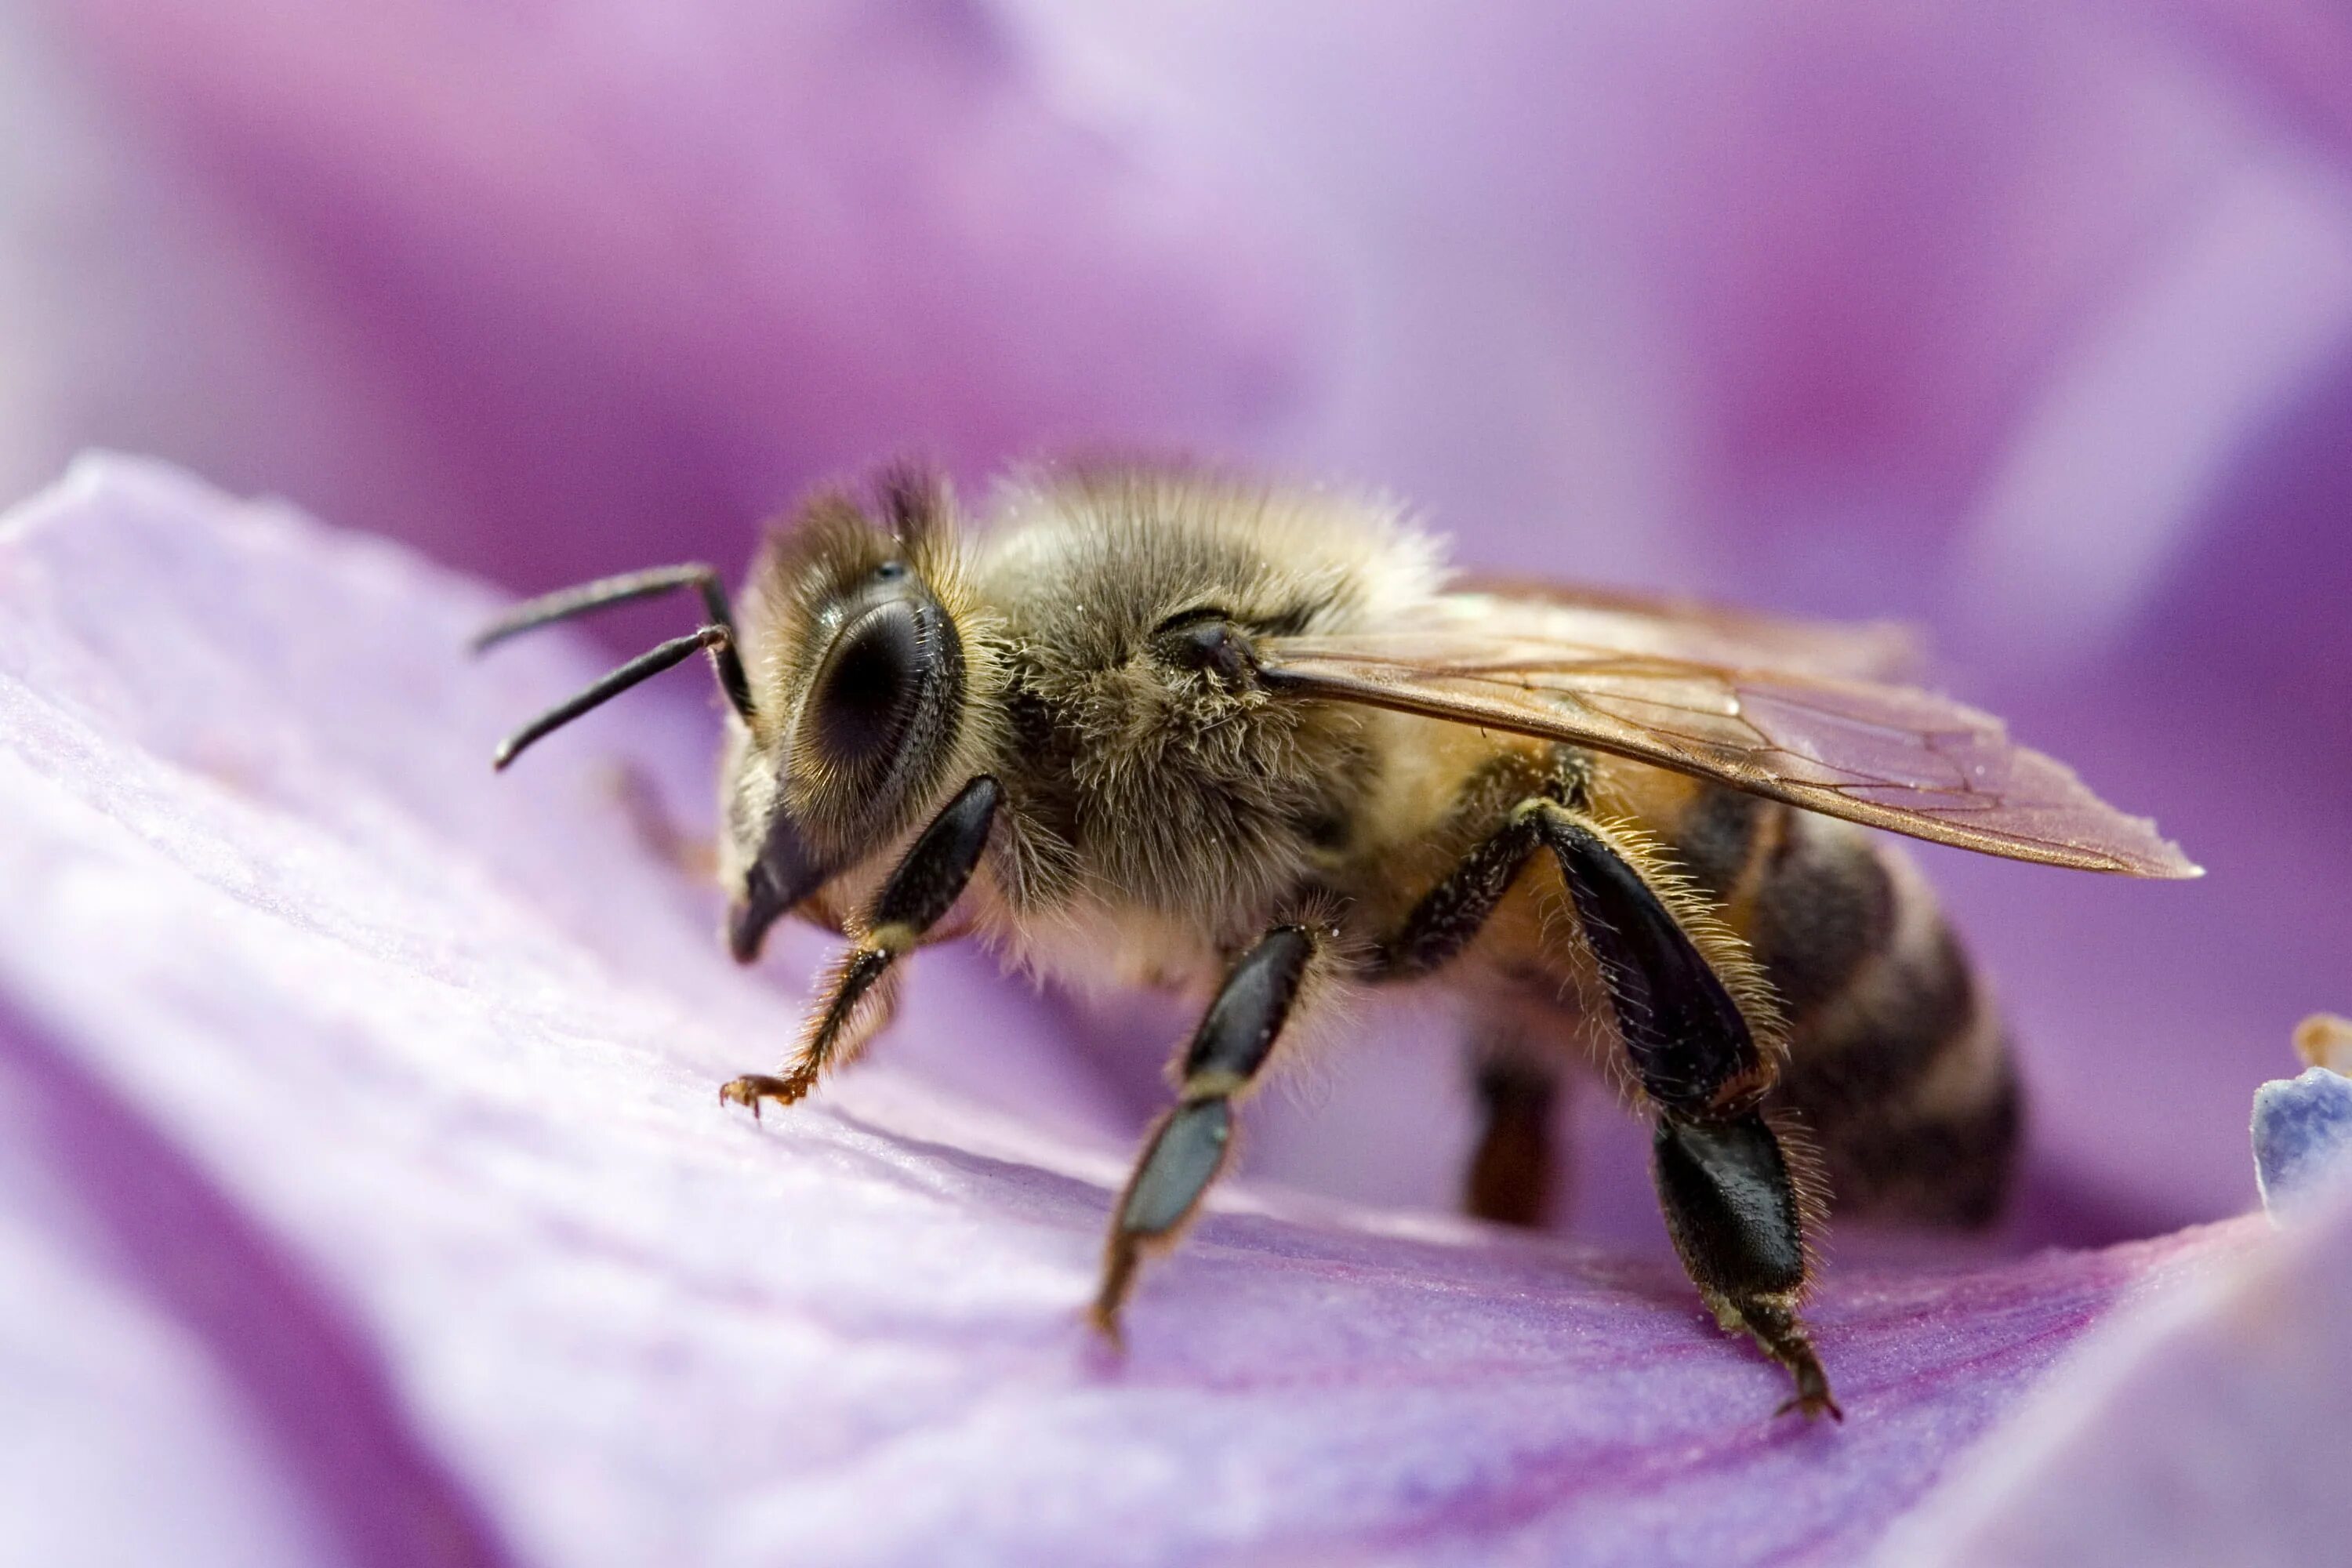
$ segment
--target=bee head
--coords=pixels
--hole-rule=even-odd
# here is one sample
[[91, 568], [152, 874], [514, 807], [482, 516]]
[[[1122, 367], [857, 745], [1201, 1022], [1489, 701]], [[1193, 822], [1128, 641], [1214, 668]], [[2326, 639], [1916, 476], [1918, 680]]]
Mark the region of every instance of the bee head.
[[773, 922], [901, 836], [949, 784], [968, 705], [967, 652], [956, 613], [955, 559], [944, 525], [948, 499], [941, 486], [914, 472], [892, 470], [875, 486], [873, 513], [845, 493], [823, 494], [772, 535], [754, 565], [742, 610], [751, 714], [731, 726], [722, 784], [721, 871], [732, 897], [727, 935], [738, 961], [751, 962]]

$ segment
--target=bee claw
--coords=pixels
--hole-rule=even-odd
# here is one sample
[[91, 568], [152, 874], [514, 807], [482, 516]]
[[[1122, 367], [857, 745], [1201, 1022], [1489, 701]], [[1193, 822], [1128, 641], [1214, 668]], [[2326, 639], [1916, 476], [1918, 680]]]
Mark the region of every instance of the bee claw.
[[761, 1119], [762, 1102], [772, 1099], [787, 1107], [803, 1097], [807, 1086], [800, 1081], [766, 1075], [744, 1075], [722, 1084], [718, 1091], [720, 1103], [740, 1105], [751, 1110], [756, 1122]]
[[1113, 1354], [1123, 1354], [1126, 1349], [1124, 1335], [1118, 1308], [1097, 1303], [1087, 1313], [1087, 1321], [1101, 1341]]
[[1843, 1410], [1825, 1387], [1801, 1391], [1782, 1403], [1774, 1413], [1776, 1418], [1792, 1413], [1799, 1413], [1809, 1422], [1825, 1414], [1833, 1421], [1842, 1424], [1844, 1419]]

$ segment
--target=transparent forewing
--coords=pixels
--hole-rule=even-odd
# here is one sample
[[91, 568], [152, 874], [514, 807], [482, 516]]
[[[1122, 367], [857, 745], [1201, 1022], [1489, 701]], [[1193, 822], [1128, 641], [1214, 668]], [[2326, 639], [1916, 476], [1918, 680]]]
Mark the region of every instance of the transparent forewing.
[[1903, 676], [1919, 664], [1919, 639], [1910, 628], [1893, 622], [1850, 624], [1774, 616], [1694, 601], [1566, 587], [1534, 581], [1489, 579], [1471, 581], [1432, 608], [1434, 628], [1454, 627], [1488, 636], [1504, 626], [1551, 645], [1626, 653], [1640, 652], [1720, 666], [1766, 668], [1859, 679], [1886, 679]]
[[1891, 831], [2009, 858], [2147, 877], [2189, 878], [2199, 870], [2147, 821], [2107, 806], [2060, 762], [2011, 742], [1998, 719], [1926, 691], [1812, 672], [1722, 662], [1537, 633], [1528, 616], [1495, 615], [1483, 633], [1449, 612], [1422, 626], [1360, 637], [1272, 639], [1262, 650], [1266, 679], [1276, 688], [1593, 747]]

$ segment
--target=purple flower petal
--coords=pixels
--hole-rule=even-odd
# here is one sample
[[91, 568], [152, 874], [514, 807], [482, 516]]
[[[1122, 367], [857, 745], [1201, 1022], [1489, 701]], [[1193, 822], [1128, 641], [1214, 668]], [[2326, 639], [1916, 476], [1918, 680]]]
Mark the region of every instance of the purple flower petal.
[[105, 0], [18, 8], [0, 31], [0, 130], [24, 160], [0, 175], [0, 313], [11, 323], [10, 428], [0, 439], [0, 489], [16, 494], [89, 442], [127, 443], [309, 504], [517, 583], [551, 584], [638, 563], [642, 551], [736, 561], [751, 525], [814, 479], [896, 453], [930, 454], [970, 472], [1066, 441], [1153, 440], [1228, 446], [1292, 398], [1313, 304], [1258, 217], [1068, 117], [995, 11], [972, 0], [773, 6], [749, 0], [489, 9], [442, 0], [397, 0], [361, 17], [269, 1]]
[[[2077, 1239], [2152, 1233], [2244, 1202], [2244, 1100], [2287, 1024], [2340, 1001], [2352, 734], [2333, 696], [2352, 653], [2352, 49], [2342, 18], [2303, 0], [1739, 13], [1714, 5], [1507, 7], [1469, 19], [1321, 5], [1069, 7], [1054, 2], [802, 8], [780, 18], [719, 0], [654, 24], [625, 5], [507, 14], [404, 1], [362, 23], [253, 1], [33, 5], [0, 16], [0, 314], [13, 352], [0, 370], [0, 490], [94, 436], [165, 449], [517, 581], [698, 551], [732, 566], [745, 521], [814, 472], [910, 444], [977, 468], [1003, 453], [1090, 434], [1189, 441], [1387, 485], [1426, 505], [1485, 562], [1936, 623], [1964, 694], [2007, 713], [2126, 805], [2157, 813], [2215, 875], [2198, 887], [2148, 889], [1937, 856], [1940, 881], [2018, 1022], [2034, 1096], [2035, 1165], [2017, 1236]], [[303, 943], [207, 931], [174, 970], [139, 875], [59, 884], [41, 848], [78, 841], [26, 806], [26, 897], [0, 973], [16, 1000], [16, 1099], [42, 1108], [52, 1150], [5, 1174], [23, 1204], [27, 1302], [89, 1301], [90, 1345], [118, 1329], [160, 1406], [113, 1421], [127, 1384], [47, 1386], [89, 1449], [195, 1429], [240, 1397], [261, 1415], [211, 1446], [221, 1475], [158, 1493], [154, 1526], [302, 1556], [322, 1528], [349, 1555], [405, 1562], [372, 1521], [412, 1508], [506, 1551], [509, 1493], [464, 1446], [515, 1418], [419, 1393], [454, 1331], [347, 1247], [458, 1254], [604, 1235], [643, 1193], [617, 1183], [485, 1241], [546, 1161], [566, 1170], [615, 1157], [596, 1111], [481, 1114], [472, 1057], [432, 1053], [384, 1005], [434, 1022], [512, 1075], [509, 980], [612, 1069], [597, 1099], [641, 1107], [747, 1063], [793, 1017], [791, 996], [716, 965], [704, 900], [637, 853], [593, 764], [538, 759], [493, 794], [478, 746], [578, 671], [560, 648], [457, 673], [410, 617], [469, 591], [395, 563], [348, 571], [350, 545], [222, 548], [209, 526], [92, 535], [1, 667], [84, 718], [73, 798], [147, 779], [105, 819], [200, 823], [162, 861], [481, 1005], [436, 1011], [374, 971], [343, 988], [367, 1004], [343, 1014], [262, 1009], [242, 1020], [215, 993], [319, 1000]], [[968, 957], [936, 954], [874, 1070], [827, 1102], [867, 1110], [887, 1168], [971, 1173], [944, 1202], [971, 1226], [1031, 1226], [1051, 1247], [1051, 1290], [1080, 1293], [1103, 1183], [1159, 1094], [1168, 1018], [1142, 1008], [1074, 1039], [1066, 1005], [992, 984]], [[1295, 1346], [1322, 1315], [1242, 1273], [1244, 1253], [1292, 1258], [1298, 1289], [1360, 1245], [1379, 1276], [1560, 1304], [1562, 1323], [1624, 1279], [1686, 1306], [1671, 1274], [1439, 1229], [1434, 1255], [1381, 1251], [1395, 1223], [1239, 1192], [1208, 1246], [1154, 1281], [1163, 1310]], [[1266, 1175], [1383, 1203], [1433, 1203], [1450, 1189], [1463, 1111], [1450, 1051], [1416, 1038], [1328, 1088], [1319, 1115], [1271, 1097], [1252, 1107], [1255, 1164]], [[1301, 1421], [1283, 1485], [1339, 1487], [1455, 1453], [1466, 1473], [1493, 1463], [1490, 1371], [1444, 1319], [1370, 1293], [1362, 1378], [1394, 1367], [1468, 1390], [1380, 1455], [1333, 1463], [1334, 1423]], [[1605, 1556], [1609, 1527], [1634, 1517], [1625, 1472], [1561, 1437], [1570, 1462], [1506, 1507], [1420, 1471], [1365, 1505], [1421, 1521], [1374, 1541], [1470, 1554], [1514, 1529]], [[452, 1121], [452, 1139], [358, 1137], [349, 1150], [212, 1102], [229, 1085], [264, 1107], [347, 1027], [399, 1091], [321, 1100], [363, 1131], [371, 1114]], [[287, 1219], [282, 1169], [374, 1172], [446, 1160], [445, 1143], [502, 1151], [478, 1232], [429, 1204], [415, 1215], [347, 1194]], [[199, 1255], [269, 1283], [157, 1289], [139, 1205], [85, 1192], [126, 1147], [209, 1194]], [[1627, 1122], [1603, 1104], [1580, 1110], [1577, 1229], [1663, 1245]], [[646, 695], [581, 744], [630, 758], [689, 816], [707, 782], [707, 725], [677, 698]], [[1043, 1426], [985, 1331], [968, 1402], [912, 1397], [915, 1457], [983, 1405], [1014, 1447]], [[845, 1449], [765, 1422], [772, 1387], [691, 1401], [797, 1464]], [[513, 1528], [568, 1556], [606, 1473], [643, 1457], [624, 1436], [584, 1442], [575, 1521]], [[533, 1332], [501, 1274], [482, 1340], [515, 1355], [496, 1398], [528, 1408]], [[724, 1468], [673, 1426], [656, 1383], [580, 1375], [673, 1441], [673, 1465]], [[1192, 1391], [1254, 1369], [1297, 1404], [1285, 1367], [1200, 1343], [1164, 1368]], [[1669, 1389], [1667, 1430], [1710, 1456], [1691, 1475], [1746, 1477], [1714, 1415]], [[1546, 1340], [1535, 1385], [1568, 1403], [1620, 1386]], [[667, 1216], [621, 1275], [642, 1292], [681, 1271]], [[932, 1331], [958, 1354], [971, 1325], [903, 1316], [908, 1293], [865, 1281], [884, 1322]], [[1709, 1336], [1627, 1342], [1770, 1383]], [[124, 968], [209, 1013], [81, 993]], [[610, 986], [691, 1022], [618, 1028], [625, 1006], [572, 1010]], [[679, 1099], [656, 1154], [728, 1135]], [[741, 1289], [789, 1328], [814, 1309], [762, 1272]], [[1892, 1493], [1840, 1515], [1830, 1557], [1868, 1538]], [[1197, 1481], [1193, 1450], [1098, 1444]], [[1294, 274], [1330, 285], [1335, 331], [1318, 340]], [[1305, 1524], [1244, 1538], [1307, 1555], [1339, 1551]], [[1073, 1528], [1065, 1469], [1019, 1497]], [[191, 817], [187, 791], [244, 798], [259, 815]], [[1202, 1450], [1267, 1451], [1249, 1412]], [[89, 890], [127, 906], [38, 931]], [[476, 1280], [446, 1259], [415, 1277], [463, 1298]], [[828, 1227], [769, 1194], [824, 1246], [882, 1227]], [[201, 493], [155, 502], [161, 517], [215, 517]], [[95, 1120], [58, 1109], [84, 1092], [121, 1100]], [[1923, 1353], [1921, 1410], [1953, 1394]], [[748, 1555], [742, 1501], [775, 1470], [723, 1499]]]
[[[192, 1560], [181, 1530], [200, 1502], [242, 1522], [223, 1548], [299, 1557], [297, 1521], [358, 1562], [1056, 1560], [1496, 1555], [1735, 1563], [1843, 1560], [1863, 1550], [2101, 1315], [2187, 1270], [2215, 1270], [2266, 1230], [2258, 1220], [2109, 1249], [1954, 1269], [1836, 1271], [1813, 1313], [1851, 1419], [1842, 1428], [1769, 1419], [1782, 1379], [1710, 1326], [1673, 1269], [1423, 1215], [1370, 1214], [1238, 1183], [1137, 1301], [1128, 1363], [1108, 1361], [1079, 1320], [1124, 1143], [1018, 987], [926, 961], [909, 1018], [809, 1108], [758, 1127], [718, 1106], [712, 1086], [787, 1037], [814, 942], [788, 942], [781, 985], [719, 956], [708, 899], [635, 843], [602, 769], [626, 760], [679, 795], [698, 786], [694, 709], [641, 692], [501, 780], [483, 765], [487, 741], [593, 661], [556, 639], [468, 666], [457, 646], [491, 601], [391, 548], [219, 497], [166, 469], [97, 459], [0, 525], [0, 973], [30, 1175], [0, 1184], [11, 1218], [53, 1254], [81, 1246], [114, 1259], [86, 1311], [34, 1315], [59, 1297], [3, 1292], [6, 1341], [68, 1381], [86, 1458], [30, 1507], [131, 1558]], [[908, 1068], [919, 1046], [1002, 1064], [1013, 1084], [1059, 1096], [1033, 1119], [993, 1114]], [[123, 1509], [144, 1456], [217, 1428], [178, 1508]], [[170, 1331], [182, 1364], [150, 1387], [106, 1381], [86, 1345]]]
[[2341, 1456], [2352, 1396], [2352, 1343], [2344, 1331], [2346, 1304], [2352, 1300], [2352, 1192], [2340, 1185], [2301, 1223], [2227, 1267], [2189, 1271], [2180, 1287], [2102, 1329], [2034, 1396], [2019, 1418], [1980, 1447], [1930, 1504], [1901, 1525], [1885, 1548], [1885, 1561], [1924, 1568], [1988, 1563], [2079, 1568], [2168, 1563], [2298, 1564], [2342, 1561], [2352, 1527], [2352, 1502], [2342, 1483]]

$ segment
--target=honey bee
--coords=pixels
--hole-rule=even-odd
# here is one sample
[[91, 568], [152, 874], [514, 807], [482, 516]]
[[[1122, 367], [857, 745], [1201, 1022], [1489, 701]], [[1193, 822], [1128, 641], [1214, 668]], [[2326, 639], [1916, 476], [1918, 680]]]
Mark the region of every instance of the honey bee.
[[1784, 1411], [1842, 1415], [1799, 1311], [1826, 1205], [1968, 1226], [1995, 1214], [2021, 1131], [2021, 1097], [2001, 1023], [1918, 875], [1872, 827], [2023, 860], [2159, 879], [2199, 873], [2150, 824], [2107, 807], [2058, 762], [2010, 742], [1997, 719], [1893, 680], [1908, 645], [1887, 628], [1822, 626], [1561, 587], [1454, 580], [1433, 540], [1384, 504], [1176, 468], [1041, 469], [1007, 484], [985, 529], [965, 530], [947, 486], [911, 468], [812, 500], [760, 549], [736, 615], [714, 571], [692, 564], [612, 578], [519, 605], [479, 641], [681, 587], [699, 593], [704, 624], [625, 665], [505, 741], [495, 763], [661, 670], [706, 653], [727, 703], [719, 856], [731, 952], [749, 963], [779, 918], [797, 913], [850, 939], [788, 1059], [720, 1088], [722, 1103], [791, 1105], [859, 1051], [887, 1017], [905, 956], [926, 943], [974, 932], [1013, 964], [1066, 983], [1175, 985], [1206, 1000], [1200, 1024], [1173, 1059], [1174, 1103], [1152, 1126], [1113, 1213], [1092, 1319], [1112, 1336], [1145, 1253], [1175, 1238], [1229, 1157], [1238, 1105], [1314, 1020], [1348, 998], [1412, 984], [1448, 988], [1472, 1018], [1483, 1126], [1466, 1186], [1473, 1213], [1525, 1225], [1541, 1219], [1557, 1075], [1580, 1063], [1616, 1081], [1654, 1127], [1654, 1183], [1682, 1263], [1723, 1329], [1748, 1336], [1794, 1380]]

